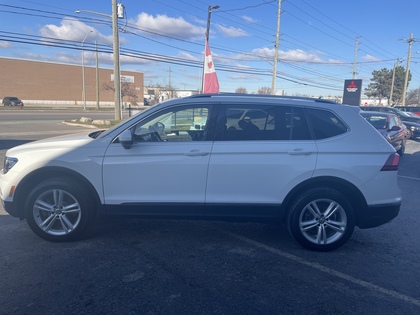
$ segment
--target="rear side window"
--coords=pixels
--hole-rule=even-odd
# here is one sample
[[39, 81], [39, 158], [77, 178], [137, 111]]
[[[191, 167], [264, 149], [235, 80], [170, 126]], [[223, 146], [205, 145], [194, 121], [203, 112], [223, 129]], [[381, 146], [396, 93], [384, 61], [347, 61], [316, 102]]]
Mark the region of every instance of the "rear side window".
[[333, 137], [342, 134], [346, 133], [348, 130], [347, 126], [333, 113], [329, 111], [317, 109], [307, 109], [308, 115], [310, 119], [312, 126], [315, 138], [316, 140], [323, 139]]
[[265, 106], [260, 104], [252, 105], [228, 105], [224, 114], [224, 122], [221, 140], [229, 141], [246, 140], [310, 140], [311, 136], [304, 110], [305, 109], [291, 106], [275, 106], [269, 105]]

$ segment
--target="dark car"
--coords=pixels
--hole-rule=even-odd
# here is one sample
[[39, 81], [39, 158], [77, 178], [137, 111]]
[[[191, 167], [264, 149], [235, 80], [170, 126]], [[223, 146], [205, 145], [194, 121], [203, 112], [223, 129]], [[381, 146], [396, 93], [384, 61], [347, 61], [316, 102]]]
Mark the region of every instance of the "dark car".
[[413, 122], [419, 124], [420, 124], [420, 117], [413, 117], [400, 110], [396, 108], [384, 106], [360, 106], [360, 108], [364, 111], [374, 111], [378, 112], [391, 113], [397, 116], [404, 122], [408, 121], [409, 122]]
[[23, 106], [23, 102], [17, 97], [4, 97], [2, 102], [3, 106], [18, 106], [22, 107]]
[[402, 156], [405, 150], [406, 141], [408, 137], [406, 127], [398, 116], [390, 113], [369, 111], [361, 111], [361, 115], [374, 127], [381, 133], [396, 150], [398, 154]]
[[420, 124], [412, 122], [407, 121], [403, 121], [404, 124], [407, 128], [408, 134], [408, 138], [413, 139], [419, 137], [420, 137]]

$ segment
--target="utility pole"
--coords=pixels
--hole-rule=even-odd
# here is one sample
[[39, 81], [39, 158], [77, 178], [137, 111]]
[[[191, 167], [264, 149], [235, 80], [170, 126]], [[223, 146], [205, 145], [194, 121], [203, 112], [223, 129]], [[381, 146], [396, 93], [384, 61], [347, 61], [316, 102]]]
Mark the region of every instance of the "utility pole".
[[171, 67], [169, 67], [168, 76], [169, 76], [168, 81], [169, 85], [168, 83], [169, 86], [168, 86], [170, 98], [174, 97], [173, 96], [171, 85]]
[[278, 54], [279, 41], [280, 33], [280, 24], [281, 10], [281, 6], [282, 0], [278, 0], [278, 14], [277, 27], [275, 45], [275, 52], [273, 70], [272, 79], [271, 94], [274, 95], [275, 93], [276, 76], [277, 72]]
[[98, 50], [97, 41], [95, 41], [96, 59], [96, 107], [98, 111], [100, 109], [99, 102], [99, 65]]
[[357, 57], [359, 41], [359, 36], [356, 36], [356, 41], [354, 55], [353, 72], [352, 79], [354, 79], [356, 78], [357, 70]]
[[399, 62], [399, 59], [397, 59], [395, 64], [394, 67], [393, 72], [391, 86], [391, 90], [390, 92], [389, 103], [391, 103], [387, 105], [392, 105], [393, 90], [394, 88], [395, 76], [396, 68]]
[[409, 73], [409, 69], [410, 65], [411, 57], [412, 43], [416, 41], [418, 41], [418, 39], [414, 39], [412, 33], [410, 33], [410, 35], [409, 39], [402, 39], [410, 44], [409, 45], [407, 60], [406, 71], [404, 86], [402, 98], [402, 105], [405, 106], [406, 93], [407, 89]]
[[113, 51], [114, 73], [114, 97], [115, 107], [114, 112], [116, 120], [122, 120], [121, 109], [121, 87], [120, 82], [121, 84], [120, 65], [120, 55], [119, 40], [118, 17], [117, 0], [112, 0], [112, 18], [113, 40]]

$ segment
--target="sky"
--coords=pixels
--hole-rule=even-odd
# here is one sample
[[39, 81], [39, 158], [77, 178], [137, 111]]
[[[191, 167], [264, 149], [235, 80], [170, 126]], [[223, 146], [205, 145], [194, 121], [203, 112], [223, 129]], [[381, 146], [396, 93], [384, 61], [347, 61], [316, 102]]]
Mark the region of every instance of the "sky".
[[[248, 93], [256, 93], [260, 88], [271, 87], [272, 83], [276, 36], [278, 24], [278, 0], [120, 0], [125, 9], [124, 18], [119, 19], [120, 57], [121, 69], [144, 73], [145, 86], [152, 85], [169, 86], [181, 90], [200, 90], [203, 67], [203, 56], [209, 7], [219, 5], [211, 11], [209, 44], [219, 82], [221, 92], [234, 92], [239, 88], [245, 88]], [[343, 96], [344, 80], [353, 78], [354, 64], [356, 59], [356, 70], [354, 78], [363, 80], [363, 89], [369, 85], [372, 71], [386, 68], [392, 70], [395, 64], [407, 67], [410, 37], [412, 33], [412, 42], [410, 69], [413, 76], [407, 90], [420, 88], [420, 24], [418, 20], [420, 0], [402, 0], [391, 2], [372, 0], [286, 0], [281, 3], [280, 28], [278, 46], [278, 58], [275, 88], [287, 95], [320, 96]], [[1, 0], [0, 5], [0, 57], [14, 58], [81, 65], [83, 52], [84, 65], [95, 67], [97, 46], [100, 67], [113, 69], [112, 40], [112, 0], [70, 1], [42, 0]]]

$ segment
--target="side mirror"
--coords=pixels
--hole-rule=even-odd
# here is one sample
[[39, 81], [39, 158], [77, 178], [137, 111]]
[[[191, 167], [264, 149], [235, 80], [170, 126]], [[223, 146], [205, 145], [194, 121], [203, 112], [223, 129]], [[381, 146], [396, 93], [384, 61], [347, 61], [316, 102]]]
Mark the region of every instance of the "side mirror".
[[391, 131], [397, 131], [401, 130], [401, 127], [394, 125], [396, 126], [394, 126], [390, 129], [388, 130]]
[[122, 146], [126, 149], [130, 149], [133, 144], [133, 138], [132, 134], [130, 130], [124, 130], [118, 137], [118, 139]]

